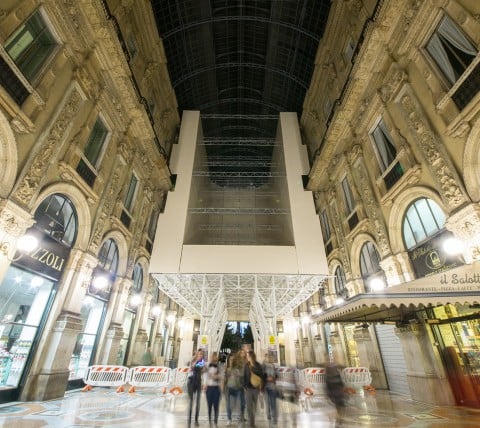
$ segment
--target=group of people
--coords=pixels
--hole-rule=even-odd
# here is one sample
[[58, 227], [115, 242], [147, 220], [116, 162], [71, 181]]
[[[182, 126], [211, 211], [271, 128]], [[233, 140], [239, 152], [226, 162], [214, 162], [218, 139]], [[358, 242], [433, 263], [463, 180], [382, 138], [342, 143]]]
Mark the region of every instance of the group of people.
[[[204, 351], [200, 348], [192, 357], [187, 385], [189, 399], [188, 426], [191, 427], [193, 407], [195, 407], [194, 421], [195, 426], [199, 426], [198, 420], [199, 416], [201, 393], [205, 390], [208, 409], [208, 415], [210, 426], [216, 428], [218, 423], [219, 406], [222, 390], [226, 400], [227, 426], [233, 423], [234, 412], [237, 412], [239, 422], [243, 423], [245, 419], [245, 409], [249, 427], [255, 427], [255, 418], [259, 399], [266, 411], [266, 415], [271, 425], [276, 426], [278, 419], [277, 398], [281, 398], [292, 403], [296, 403], [300, 393], [297, 380], [292, 369], [292, 379], [283, 377], [280, 382], [278, 378], [278, 372], [271, 355], [266, 355], [263, 364], [259, 363], [253, 350], [247, 350], [242, 349], [228, 356], [226, 367], [220, 366], [217, 352], [213, 352], [208, 363], [204, 360]], [[343, 383], [340, 376], [340, 367], [335, 364], [328, 364], [326, 372], [326, 388], [328, 397], [336, 407], [339, 417], [345, 404]]]
[[[272, 356], [267, 356], [263, 364], [258, 362], [254, 351], [242, 349], [228, 356], [226, 367], [220, 368], [217, 352], [213, 352], [207, 364], [204, 359], [204, 351], [200, 348], [194, 356], [191, 361], [187, 387], [189, 398], [188, 425], [191, 426], [193, 409], [195, 406], [194, 422], [196, 426], [200, 426], [198, 422], [201, 392], [205, 390], [207, 402], [210, 427], [217, 427], [220, 400], [222, 389], [225, 397], [228, 425], [233, 423], [234, 412], [238, 411], [238, 422], [245, 422], [245, 412], [250, 427], [255, 427], [255, 419], [260, 393], [264, 392], [264, 397], [267, 417], [274, 426], [277, 424], [278, 416], [277, 405], [278, 389], [276, 385], [277, 374]], [[298, 395], [298, 391], [292, 391], [292, 397]]]

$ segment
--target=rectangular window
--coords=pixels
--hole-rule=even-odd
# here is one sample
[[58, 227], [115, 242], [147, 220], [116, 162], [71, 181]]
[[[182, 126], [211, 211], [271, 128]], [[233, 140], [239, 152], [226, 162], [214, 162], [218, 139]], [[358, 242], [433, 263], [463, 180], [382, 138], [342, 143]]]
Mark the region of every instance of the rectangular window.
[[156, 231], [159, 214], [159, 212], [154, 210], [153, 209], [150, 219], [147, 234], [150, 241], [154, 241]]
[[84, 152], [85, 156], [92, 166], [96, 168], [102, 151], [103, 146], [108, 134], [108, 130], [101, 119], [97, 118], [96, 122], [91, 132], [87, 143]]
[[378, 162], [382, 173], [386, 170], [395, 159], [397, 155], [397, 152], [390, 135], [387, 129], [383, 120], [381, 120], [377, 126], [371, 134], [373, 139]]
[[458, 25], [451, 19], [447, 16], [444, 16], [437, 28], [425, 47], [428, 53], [439, 68], [451, 87], [465, 71], [477, 55], [478, 50], [466, 36]]
[[345, 206], [347, 211], [347, 215], [351, 214], [355, 209], [355, 202], [352, 191], [347, 178], [345, 177], [342, 181], [341, 183], [344, 199]]
[[38, 10], [23, 24], [22, 24], [6, 42], [5, 49], [27, 80], [31, 81], [35, 79], [43, 65], [52, 54], [58, 44], [52, 33], [50, 31], [40, 11]]
[[345, 59], [349, 62], [352, 60], [355, 48], [354, 45], [352, 38], [349, 38], [349, 39], [345, 47], [344, 52]]
[[124, 206], [130, 213], [132, 209], [133, 208], [135, 199], [137, 186], [138, 182], [138, 178], [132, 173], [130, 181], [124, 202]]
[[326, 209], [323, 209], [321, 213], [320, 218], [322, 231], [323, 235], [324, 243], [326, 243], [330, 240], [331, 234], [331, 232]]

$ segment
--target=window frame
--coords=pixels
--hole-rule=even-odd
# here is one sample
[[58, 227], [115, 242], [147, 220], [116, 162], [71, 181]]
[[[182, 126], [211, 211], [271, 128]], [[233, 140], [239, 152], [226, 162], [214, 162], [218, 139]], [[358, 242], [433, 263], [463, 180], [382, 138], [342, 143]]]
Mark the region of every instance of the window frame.
[[[52, 63], [53, 59], [62, 47], [62, 41], [43, 7], [40, 7], [35, 10], [19, 25], [15, 29], [4, 42], [3, 45], [4, 50], [8, 55], [24, 78], [32, 85], [36, 84], [41, 79], [49, 65]], [[47, 31], [50, 39], [54, 42], [51, 49], [44, 57], [41, 61], [40, 65], [35, 66], [31, 75], [26, 73], [25, 67], [23, 67], [18, 62], [18, 58], [14, 59], [9, 50], [8, 45], [13, 42], [15, 37], [17, 37], [21, 34], [21, 30], [30, 20], [35, 18], [35, 15], [39, 17], [44, 25], [40, 33], [36, 35], [32, 42], [18, 55], [22, 56], [24, 52], [30, 50], [32, 46], [38, 39], [40, 35]], [[40, 46], [44, 47], [47, 45], [42, 45]]]
[[[474, 42], [467, 32], [465, 32], [461, 25], [460, 25], [446, 13], [443, 13], [440, 17], [434, 29], [430, 34], [428, 38], [425, 42], [422, 49], [425, 55], [438, 73], [437, 73], [445, 84], [449, 91], [452, 89], [467, 71], [478, 56], [480, 49]], [[452, 65], [447, 53], [444, 48], [446, 42], [442, 42], [442, 38], [438, 34], [439, 29], [444, 20], [449, 20], [476, 52], [469, 64], [465, 66], [461, 74], [455, 78], [455, 76], [458, 72]], [[437, 36], [444, 52], [447, 55], [448, 63], [447, 67], [451, 67], [455, 80], [452, 82], [452, 76], [449, 76], [445, 69], [434, 56], [429, 49], [429, 46], [432, 42], [433, 36]], [[466, 51], [465, 54], [469, 55]]]
[[[123, 202], [123, 206], [127, 213], [131, 215], [134, 209], [139, 187], [140, 181], [136, 173], [133, 170], [130, 175], [130, 179], [127, 188]], [[132, 183], [134, 187], [132, 188]]]

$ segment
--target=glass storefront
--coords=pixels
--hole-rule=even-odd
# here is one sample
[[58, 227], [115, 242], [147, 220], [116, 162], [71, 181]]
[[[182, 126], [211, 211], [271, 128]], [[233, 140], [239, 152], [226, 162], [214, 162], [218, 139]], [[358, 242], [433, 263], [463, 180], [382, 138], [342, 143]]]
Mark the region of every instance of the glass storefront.
[[55, 283], [46, 279], [13, 266], [8, 269], [2, 284], [0, 286], [0, 388], [14, 388], [18, 387], [28, 359], [33, 347], [47, 308], [53, 292]]
[[74, 348], [69, 367], [70, 372], [68, 380], [79, 379], [83, 378], [90, 363], [99, 327], [102, 323], [103, 314], [105, 310], [105, 302], [87, 295], [84, 301], [80, 313], [84, 328], [83, 332], [77, 336], [77, 340]]
[[450, 384], [458, 404], [476, 407], [480, 407], [480, 312], [468, 306], [459, 306], [447, 305], [433, 309], [436, 324], [432, 325], [433, 332], [440, 345], [440, 349], [445, 365]]

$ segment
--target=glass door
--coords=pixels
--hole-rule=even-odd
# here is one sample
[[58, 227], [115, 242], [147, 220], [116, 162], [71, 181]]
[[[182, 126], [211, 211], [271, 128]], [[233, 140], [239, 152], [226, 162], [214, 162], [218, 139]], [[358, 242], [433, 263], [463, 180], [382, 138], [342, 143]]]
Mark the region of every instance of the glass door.
[[480, 318], [471, 318], [447, 323], [436, 326], [441, 337], [442, 349], [442, 353], [446, 366], [448, 377], [458, 404], [476, 407], [480, 407]]

